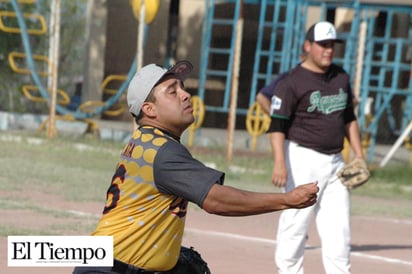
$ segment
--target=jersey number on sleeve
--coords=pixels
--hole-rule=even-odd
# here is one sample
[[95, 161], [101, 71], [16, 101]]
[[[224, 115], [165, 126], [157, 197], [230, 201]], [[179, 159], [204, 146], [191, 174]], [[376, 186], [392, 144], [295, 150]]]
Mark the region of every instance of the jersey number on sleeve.
[[[124, 165], [119, 165], [115, 173], [112, 178], [112, 182], [107, 192], [106, 201], [106, 206], [104, 207], [103, 214], [107, 213], [116, 207], [118, 202], [120, 198], [120, 194], [119, 183], [123, 183], [125, 176], [125, 174], [126, 170]], [[111, 200], [110, 204], [109, 205], [110, 198]]]

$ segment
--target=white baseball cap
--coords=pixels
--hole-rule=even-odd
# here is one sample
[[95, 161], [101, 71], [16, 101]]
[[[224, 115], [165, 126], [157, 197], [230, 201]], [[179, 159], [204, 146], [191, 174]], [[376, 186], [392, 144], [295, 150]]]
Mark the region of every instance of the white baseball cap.
[[320, 21], [311, 26], [308, 30], [306, 34], [306, 38], [305, 39], [312, 42], [318, 42], [331, 40], [337, 42], [343, 42], [343, 41], [337, 38], [337, 35], [336, 30], [333, 24], [329, 22], [325, 21]]
[[130, 82], [128, 88], [127, 97], [127, 101], [129, 108], [129, 112], [137, 116], [140, 112], [142, 106], [152, 89], [163, 80], [165, 76], [172, 74], [176, 76], [179, 79], [183, 81], [188, 77], [193, 68], [193, 66], [189, 61], [183, 60], [178, 62], [169, 69], [167, 69], [159, 65], [154, 64], [150, 64], [145, 66], [138, 71], [136, 73]]

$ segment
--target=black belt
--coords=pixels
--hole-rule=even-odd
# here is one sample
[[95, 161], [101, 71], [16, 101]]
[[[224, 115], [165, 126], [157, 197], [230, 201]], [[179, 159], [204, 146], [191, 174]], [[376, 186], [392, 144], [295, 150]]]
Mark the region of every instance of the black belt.
[[118, 260], [114, 259], [114, 263], [112, 269], [112, 271], [122, 274], [155, 274], [155, 272], [150, 271], [142, 269], [137, 267], [123, 262]]

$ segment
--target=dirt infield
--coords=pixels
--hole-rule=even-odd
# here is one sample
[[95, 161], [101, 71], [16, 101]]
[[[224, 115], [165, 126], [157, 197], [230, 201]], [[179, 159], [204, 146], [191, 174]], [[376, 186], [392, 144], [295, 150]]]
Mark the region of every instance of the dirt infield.
[[[273, 258], [273, 254], [276, 242], [275, 234], [279, 213], [274, 213], [248, 217], [225, 217], [210, 215], [196, 208], [190, 208], [187, 218], [187, 227], [183, 243], [188, 246], [194, 246], [209, 264], [213, 274], [263, 274], [276, 273]], [[372, 274], [405, 273], [412, 273], [412, 220], [399, 220], [375, 217], [352, 216], [352, 273]], [[0, 214], [2, 225], [8, 224], [14, 227], [28, 227], [34, 229], [42, 229], [54, 223], [64, 225], [70, 222], [96, 222], [102, 208], [102, 203], [89, 203], [85, 205], [66, 201], [57, 196], [52, 196], [41, 193], [30, 193], [30, 199], [39, 204], [51, 206], [56, 210], [94, 216], [90, 219], [70, 217], [59, 218], [26, 209], [13, 210], [9, 209], [0, 209]], [[0, 274], [18, 274], [22, 273], [41, 274], [71, 274], [71, 268], [25, 268], [7, 267], [7, 237], [0, 237]], [[305, 255], [305, 273], [314, 274], [324, 273], [321, 261], [321, 251], [316, 230], [312, 222], [310, 229]], [[11, 193], [0, 192], [0, 200]], [[64, 232], [69, 235], [77, 232]]]
[[[277, 224], [278, 213], [250, 217], [234, 218], [228, 218], [208, 215], [199, 211], [191, 214], [188, 220], [188, 227], [185, 240], [185, 244], [191, 244], [200, 250], [209, 263], [215, 274], [242, 273], [276, 273], [273, 258], [273, 254], [275, 246], [275, 232]], [[352, 273], [372, 274], [405, 273], [412, 273], [412, 221], [406, 221], [355, 216], [352, 220], [352, 251], [351, 255], [352, 265]], [[305, 273], [324, 273], [321, 261], [321, 251], [319, 241], [315, 227], [311, 225], [305, 255]]]

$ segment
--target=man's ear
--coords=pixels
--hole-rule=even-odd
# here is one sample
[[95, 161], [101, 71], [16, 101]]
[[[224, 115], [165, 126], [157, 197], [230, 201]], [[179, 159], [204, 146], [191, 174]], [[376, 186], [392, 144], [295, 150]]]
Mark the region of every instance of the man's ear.
[[307, 40], [306, 39], [303, 45], [303, 48], [306, 55], [310, 50], [311, 46], [311, 42]]
[[151, 102], [144, 102], [142, 106], [141, 111], [148, 117], [152, 118], [156, 116], [156, 109], [153, 103]]

